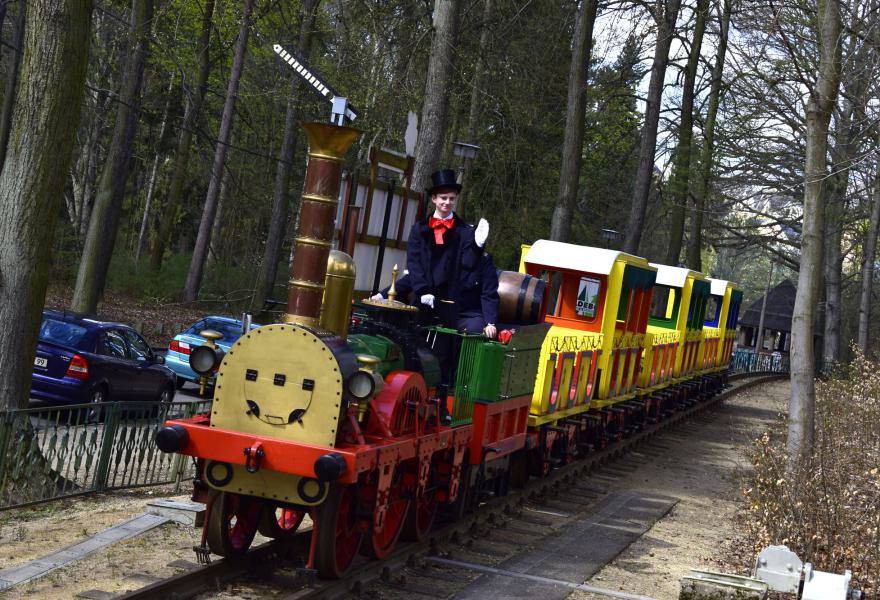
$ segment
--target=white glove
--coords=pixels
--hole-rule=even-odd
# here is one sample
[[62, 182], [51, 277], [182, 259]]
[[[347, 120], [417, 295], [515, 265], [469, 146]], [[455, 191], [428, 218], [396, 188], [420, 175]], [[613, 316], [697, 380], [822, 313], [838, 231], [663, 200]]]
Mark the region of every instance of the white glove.
[[428, 306], [433, 309], [434, 308], [435, 296], [431, 294], [426, 294], [421, 296], [421, 303]]
[[485, 219], [481, 218], [478, 223], [475, 230], [474, 237], [476, 245], [481, 248], [485, 245], [487, 239], [489, 234], [489, 223]]
[[376, 294], [370, 297], [370, 300], [376, 301], [385, 299], [381, 292]]

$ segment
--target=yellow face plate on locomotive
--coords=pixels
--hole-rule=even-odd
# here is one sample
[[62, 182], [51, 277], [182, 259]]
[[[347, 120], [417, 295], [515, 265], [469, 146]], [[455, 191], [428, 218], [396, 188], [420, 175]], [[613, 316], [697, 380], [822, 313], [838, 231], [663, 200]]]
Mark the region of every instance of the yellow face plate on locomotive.
[[318, 335], [294, 325], [280, 324], [260, 327], [242, 336], [227, 352], [219, 370], [212, 407], [211, 426], [280, 439], [330, 447], [335, 446], [342, 401], [343, 377], [336, 357]]
[[206, 463], [206, 480], [209, 486], [217, 490], [260, 497], [281, 502], [309, 506], [318, 505], [325, 500], [329, 489], [329, 485], [316, 479], [261, 469], [254, 473], [248, 472], [244, 466], [212, 461]]

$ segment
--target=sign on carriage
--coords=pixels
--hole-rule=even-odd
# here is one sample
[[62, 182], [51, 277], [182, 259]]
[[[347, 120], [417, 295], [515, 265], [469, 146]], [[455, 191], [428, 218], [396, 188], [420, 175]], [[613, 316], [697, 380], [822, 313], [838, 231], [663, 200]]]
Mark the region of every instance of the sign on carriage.
[[592, 278], [585, 277], [581, 277], [579, 287], [576, 304], [576, 315], [591, 318], [596, 317], [596, 310], [600, 286], [600, 281]]

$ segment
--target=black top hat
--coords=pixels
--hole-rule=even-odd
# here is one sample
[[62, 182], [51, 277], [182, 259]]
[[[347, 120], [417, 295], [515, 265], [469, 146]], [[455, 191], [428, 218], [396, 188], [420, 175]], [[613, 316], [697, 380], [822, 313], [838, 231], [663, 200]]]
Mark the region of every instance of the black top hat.
[[449, 189], [457, 191], [461, 191], [462, 185], [457, 182], [455, 172], [451, 169], [442, 169], [431, 174], [432, 185], [426, 190], [428, 195], [432, 195], [442, 189]]

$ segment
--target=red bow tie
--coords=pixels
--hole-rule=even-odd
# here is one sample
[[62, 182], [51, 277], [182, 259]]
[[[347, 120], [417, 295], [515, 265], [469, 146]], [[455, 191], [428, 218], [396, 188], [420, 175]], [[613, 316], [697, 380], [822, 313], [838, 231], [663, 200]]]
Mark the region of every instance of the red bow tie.
[[430, 228], [433, 230], [435, 238], [435, 243], [438, 245], [444, 245], [444, 235], [446, 231], [453, 228], [454, 224], [454, 218], [443, 219], [431, 217], [428, 222]]

